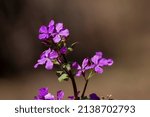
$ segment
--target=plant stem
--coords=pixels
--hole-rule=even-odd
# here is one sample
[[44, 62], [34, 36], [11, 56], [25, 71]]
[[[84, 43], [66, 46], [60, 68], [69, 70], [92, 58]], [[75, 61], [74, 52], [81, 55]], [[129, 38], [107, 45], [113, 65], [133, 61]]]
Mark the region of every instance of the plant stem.
[[[76, 100], [80, 99], [78, 97], [78, 92], [76, 82], [73, 74], [71, 70], [68, 71], [67, 69], [67, 73], [71, 80], [73, 88], [75, 100]], [[65, 63], [68, 63], [68, 61], [65, 55], [64, 54], [62, 55]]]
[[77, 89], [76, 82], [73, 75], [72, 74], [71, 70], [70, 72], [70, 76], [72, 83], [74, 94], [75, 100], [78, 100], [78, 93]]
[[[76, 100], [80, 99], [78, 97], [78, 92], [76, 82], [73, 74], [71, 70], [68, 71], [68, 70], [62, 67], [62, 63], [59, 62], [59, 59], [58, 61], [61, 65], [62, 69], [64, 69], [66, 73], [67, 73], [70, 78], [72, 83], [73, 89], [75, 100]], [[68, 63], [68, 61], [65, 55], [66, 54], [62, 54], [62, 55], [64, 62], [64, 63]], [[59, 54], [58, 50], [59, 52], [59, 48], [57, 48], [57, 51]], [[56, 48], [57, 46], [54, 42], [54, 45], [56, 45]]]
[[81, 97], [83, 100], [84, 96], [87, 86], [89, 80], [86, 80], [86, 82], [81, 96]]

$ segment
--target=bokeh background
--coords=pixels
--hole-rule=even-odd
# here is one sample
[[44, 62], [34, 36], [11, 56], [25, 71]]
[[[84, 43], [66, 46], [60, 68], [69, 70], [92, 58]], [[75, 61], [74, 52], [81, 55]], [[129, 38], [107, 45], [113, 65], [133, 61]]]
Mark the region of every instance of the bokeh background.
[[[113, 59], [115, 63], [112, 67], [106, 68], [104, 74], [96, 76], [90, 81], [86, 94], [94, 92], [101, 96], [105, 96], [111, 93], [114, 99], [150, 99], [150, 13], [149, 15], [150, 7], [150, 0], [0, 0], [0, 93], [0, 99], [32, 99], [37, 93], [38, 88], [43, 87], [49, 87], [51, 93], [55, 95], [57, 90], [62, 89], [65, 91], [67, 100], [67, 95], [72, 95], [72, 90], [71, 81], [59, 83], [54, 71], [47, 71], [42, 67], [35, 70], [33, 67], [39, 57], [40, 53], [43, 51], [44, 47], [37, 38], [40, 25], [47, 25], [52, 18], [57, 22], [63, 22], [65, 26], [70, 30], [69, 43], [77, 41], [79, 42], [78, 46], [71, 56], [69, 57], [71, 60], [78, 59], [79, 62], [85, 57], [94, 55], [95, 51], [102, 51], [105, 57]], [[83, 84], [82, 78], [77, 78], [78, 88], [81, 89]]]

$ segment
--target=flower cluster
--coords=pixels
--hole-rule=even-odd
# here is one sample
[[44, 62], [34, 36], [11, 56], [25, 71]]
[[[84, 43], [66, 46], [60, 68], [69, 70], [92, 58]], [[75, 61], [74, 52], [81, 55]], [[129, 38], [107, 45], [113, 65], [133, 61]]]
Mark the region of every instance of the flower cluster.
[[[51, 20], [48, 25], [49, 26], [42, 25], [39, 29], [39, 34], [38, 39], [48, 46], [48, 49], [43, 52], [42, 53], [34, 66], [34, 68], [36, 68], [40, 65], [44, 65], [46, 70], [52, 70], [54, 67], [54, 65], [57, 65], [57, 69], [56, 73], [58, 77], [58, 81], [66, 81], [71, 80], [71, 81], [73, 88], [74, 95], [67, 98], [72, 99], [76, 99], [74, 100], [83, 99], [98, 100], [101, 98], [94, 93], [93, 93], [88, 96], [85, 96], [85, 91], [86, 91], [89, 80], [95, 73], [102, 74], [103, 72], [103, 67], [107, 66], [111, 66], [113, 64], [113, 60], [104, 58], [102, 52], [96, 52], [94, 56], [90, 58], [85, 58], [82, 63], [81, 65], [77, 62], [72, 62], [68, 60], [67, 55], [74, 50], [74, 46], [77, 42], [74, 43], [70, 46], [67, 45], [67, 39], [66, 39], [69, 35], [69, 30], [65, 28], [64, 29], [63, 23], [57, 23], [55, 24], [54, 20]], [[52, 100], [56, 99], [58, 100], [63, 99], [65, 93], [61, 90], [57, 92], [57, 98], [55, 98], [52, 94], [48, 92], [48, 88], [42, 88], [40, 89], [39, 90], [39, 94], [35, 98], [35, 99], [42, 100]], [[77, 85], [75, 79], [76, 75], [77, 77], [82, 76], [84, 77], [85, 83], [83, 91], [80, 94], [82, 95], [79, 95], [80, 90], [77, 89]], [[90, 71], [88, 72], [85, 71]]]
[[76, 77], [77, 76], [81, 76], [81, 75], [85, 76], [85, 71], [88, 70], [93, 69], [95, 72], [100, 74], [103, 73], [103, 68], [101, 67], [107, 66], [111, 66], [113, 64], [113, 60], [111, 59], [107, 59], [102, 57], [102, 52], [96, 52], [96, 53], [91, 59], [85, 58], [82, 63], [82, 65], [80, 65], [76, 62], [75, 62], [71, 65], [76, 69], [77, 69]]
[[64, 92], [61, 90], [57, 91], [57, 98], [55, 98], [55, 96], [48, 92], [48, 88], [41, 88], [40, 87], [38, 96], [35, 96], [35, 99], [38, 100], [62, 100], [64, 96]]
[[54, 20], [52, 20], [50, 21], [48, 26], [42, 25], [39, 30], [40, 35], [39, 33], [39, 39], [42, 40], [46, 40], [50, 38], [52, 38], [54, 42], [54, 43], [58, 43], [62, 40], [61, 39], [69, 36], [69, 30], [64, 28], [63, 25], [63, 23], [57, 23], [56, 26]]

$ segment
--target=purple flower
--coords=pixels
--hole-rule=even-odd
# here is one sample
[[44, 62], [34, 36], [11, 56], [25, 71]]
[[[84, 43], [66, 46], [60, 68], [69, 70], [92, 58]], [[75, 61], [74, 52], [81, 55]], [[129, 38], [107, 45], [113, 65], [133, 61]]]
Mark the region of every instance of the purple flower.
[[51, 70], [53, 67], [53, 60], [57, 58], [58, 57], [58, 53], [54, 50], [51, 50], [49, 47], [49, 49], [44, 51], [41, 56], [40, 59], [39, 58], [37, 62], [34, 66], [34, 68], [36, 68], [40, 65], [44, 65], [45, 63], [45, 67], [47, 70]]
[[[38, 92], [38, 96], [35, 96], [34, 99], [39, 100], [55, 100], [54, 94], [53, 96], [52, 94], [48, 92], [48, 88], [40, 88]], [[61, 90], [60, 89], [57, 93], [57, 100], [59, 100], [63, 99], [64, 95], [64, 92]]]
[[62, 40], [60, 39], [67, 37], [69, 34], [69, 30], [68, 29], [64, 29], [63, 24], [64, 23], [57, 23], [55, 27], [55, 24], [54, 20], [52, 20], [50, 21], [48, 26], [42, 25], [39, 30], [40, 35], [39, 33], [39, 39], [41, 40], [45, 40], [51, 37], [52, 38], [53, 38], [54, 43], [58, 43]]
[[48, 39], [50, 37], [54, 30], [54, 20], [51, 20], [48, 26], [48, 27], [44, 25], [41, 26], [39, 30], [40, 35], [39, 33], [39, 39], [42, 40]]
[[34, 96], [36, 97], [33, 99], [40, 100], [54, 100], [54, 96], [52, 94], [48, 93], [48, 88], [40, 88], [38, 92], [39, 92], [38, 96]]
[[93, 93], [89, 95], [90, 100], [100, 100], [100, 98], [94, 93]]
[[61, 55], [62, 54], [66, 54], [67, 52], [67, 47], [62, 47], [60, 50]]
[[48, 94], [44, 96], [45, 100], [55, 100], [54, 94], [53, 96], [51, 93], [48, 93]]
[[90, 63], [89, 59], [85, 58], [83, 61], [81, 66], [76, 62], [75, 62], [71, 65], [78, 70], [76, 74], [76, 76], [81, 76], [81, 73], [83, 75], [87, 69], [88, 70], [92, 68], [92, 66], [88, 63]]
[[64, 95], [64, 92], [61, 90], [60, 89], [57, 93], [57, 100], [59, 100], [63, 99]]
[[103, 73], [103, 71], [102, 67], [105, 66], [111, 66], [113, 64], [113, 60], [112, 59], [108, 59], [102, 58], [102, 52], [96, 52], [96, 53], [91, 59], [91, 60], [93, 63], [93, 67], [95, 71], [95, 72], [99, 73]]
[[39, 96], [42, 97], [48, 94], [48, 88], [40, 88], [39, 91]]
[[57, 23], [55, 28], [56, 30], [55, 34], [54, 32], [54, 36], [53, 40], [55, 43], [59, 43], [60, 42], [62, 37], [67, 37], [69, 34], [69, 30], [68, 29], [64, 29], [63, 27], [63, 23]]

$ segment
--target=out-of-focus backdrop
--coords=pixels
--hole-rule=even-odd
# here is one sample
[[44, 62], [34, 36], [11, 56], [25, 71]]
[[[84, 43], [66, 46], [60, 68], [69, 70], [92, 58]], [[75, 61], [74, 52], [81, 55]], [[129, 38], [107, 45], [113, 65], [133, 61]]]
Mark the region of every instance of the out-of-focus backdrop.
[[[39, 57], [40, 53], [43, 51], [44, 47], [37, 38], [39, 28], [42, 24], [47, 25], [52, 18], [57, 22], [63, 22], [66, 28], [70, 29], [69, 43], [77, 41], [79, 42], [78, 46], [74, 52], [70, 57], [71, 60], [78, 59], [79, 62], [85, 57], [94, 55], [95, 51], [102, 51], [105, 57], [111, 58], [115, 61], [113, 66], [105, 69], [104, 73], [95, 77], [90, 81], [86, 94], [94, 92], [101, 96], [105, 96], [108, 94], [112, 94], [114, 99], [150, 99], [150, 13], [149, 15], [150, 7], [150, 0], [0, 0], [0, 93], [0, 99], [32, 99], [37, 93], [38, 88], [46, 86], [49, 87], [52, 94], [56, 94], [56, 90], [62, 89], [65, 91], [67, 100], [67, 95], [72, 95], [72, 88], [69, 82], [58, 83], [57, 78], [53, 71], [47, 71], [42, 67], [35, 70], [33, 67]], [[83, 83], [81, 78], [77, 78], [78, 86], [81, 90]]]

